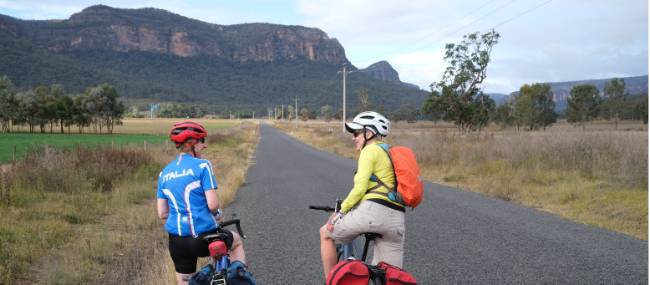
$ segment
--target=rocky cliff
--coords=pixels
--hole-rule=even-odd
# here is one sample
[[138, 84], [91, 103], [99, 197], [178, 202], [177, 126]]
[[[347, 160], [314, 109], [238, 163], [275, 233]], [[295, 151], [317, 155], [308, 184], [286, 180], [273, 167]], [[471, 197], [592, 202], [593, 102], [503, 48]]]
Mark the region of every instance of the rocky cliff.
[[20, 38], [25, 38], [51, 51], [60, 52], [69, 52], [91, 50], [107, 50], [123, 52], [142, 51], [188, 57], [205, 55], [219, 57], [239, 62], [270, 62], [284, 60], [304, 59], [310, 61], [333, 64], [340, 64], [348, 62], [343, 48], [337, 40], [329, 37], [321, 30], [313, 28], [256, 23], [252, 24], [224, 25], [212, 24], [188, 18], [163, 10], [151, 8], [137, 9], [118, 9], [101, 5], [87, 8], [66, 20], [26, 21], [0, 16], [0, 29]]
[[[216, 25], [188, 18], [159, 9], [117, 9], [105, 6], [93, 6], [73, 15], [69, 19], [40, 21], [22, 20], [0, 15], [0, 76], [7, 75], [17, 87], [24, 90], [42, 85], [63, 84], [67, 92], [72, 94], [84, 92], [87, 87], [106, 82], [114, 86], [122, 97], [148, 102], [176, 102], [199, 105], [210, 113], [248, 110], [264, 113], [275, 105], [293, 102], [297, 96], [304, 107], [316, 110], [325, 105], [340, 107], [341, 77], [336, 75], [344, 62], [353, 70], [357, 70], [346, 58], [342, 45], [319, 29], [285, 25], [263, 24]], [[396, 71], [387, 63], [372, 66], [372, 73], [354, 72], [348, 79], [348, 91], [353, 95], [363, 88], [368, 90], [374, 105], [391, 110], [405, 104], [419, 106], [426, 97], [426, 92], [400, 82]], [[351, 96], [348, 103], [352, 106], [358, 103], [356, 96]]]

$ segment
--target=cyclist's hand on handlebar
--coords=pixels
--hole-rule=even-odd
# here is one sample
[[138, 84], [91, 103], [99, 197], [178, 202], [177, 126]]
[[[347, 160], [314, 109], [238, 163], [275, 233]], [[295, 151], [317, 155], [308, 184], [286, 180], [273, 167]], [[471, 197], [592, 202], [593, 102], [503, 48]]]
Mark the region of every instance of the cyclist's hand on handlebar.
[[333, 232], [334, 226], [334, 224], [344, 215], [336, 211], [336, 213], [333, 213], [328, 220], [327, 225], [327, 230], [331, 232]]
[[217, 222], [219, 222], [219, 223], [223, 221], [223, 216], [224, 216], [222, 211], [219, 207], [217, 210], [217, 211], [212, 213], [212, 214]]

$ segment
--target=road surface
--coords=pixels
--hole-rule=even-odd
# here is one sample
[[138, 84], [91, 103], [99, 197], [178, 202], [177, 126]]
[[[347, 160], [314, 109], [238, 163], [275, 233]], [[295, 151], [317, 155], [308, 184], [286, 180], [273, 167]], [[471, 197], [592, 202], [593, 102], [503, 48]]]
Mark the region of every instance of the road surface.
[[[406, 213], [406, 242], [404, 266], [423, 284], [648, 284], [648, 243], [626, 235], [561, 219], [547, 213], [478, 194], [426, 182], [424, 201], [417, 209]], [[308, 146], [265, 124], [260, 127], [261, 136], [254, 163], [248, 171], [246, 184], [240, 188], [236, 199], [226, 211], [227, 218], [234, 212], [241, 219], [246, 235], [245, 246], [248, 262], [259, 284], [323, 284], [320, 261], [318, 228], [326, 221], [327, 213], [307, 209], [309, 205], [332, 205], [336, 198], [344, 198], [351, 188], [356, 162]]]

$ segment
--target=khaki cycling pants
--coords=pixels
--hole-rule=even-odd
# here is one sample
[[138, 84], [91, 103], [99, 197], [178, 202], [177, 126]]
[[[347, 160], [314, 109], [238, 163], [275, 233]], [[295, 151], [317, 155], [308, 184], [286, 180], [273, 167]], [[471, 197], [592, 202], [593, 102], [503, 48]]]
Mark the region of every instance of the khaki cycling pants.
[[405, 227], [404, 212], [398, 211], [377, 203], [363, 200], [356, 208], [351, 210], [334, 224], [333, 232], [330, 232], [330, 238], [340, 243], [348, 243], [361, 234], [369, 232], [382, 234], [382, 238], [374, 240], [373, 257], [371, 264], [375, 265], [381, 261], [403, 268], [403, 258], [405, 234]]

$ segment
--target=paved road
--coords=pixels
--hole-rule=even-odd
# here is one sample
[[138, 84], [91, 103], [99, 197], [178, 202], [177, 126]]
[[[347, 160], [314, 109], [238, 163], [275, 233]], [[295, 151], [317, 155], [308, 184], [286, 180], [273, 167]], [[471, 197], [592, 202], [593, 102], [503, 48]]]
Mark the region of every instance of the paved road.
[[[625, 235], [563, 220], [549, 214], [484, 196], [434, 184], [427, 182], [424, 203], [413, 212], [407, 211], [407, 225], [405, 267], [423, 284], [536, 284], [541, 283], [568, 284], [648, 284], [648, 243]], [[314, 149], [266, 125], [261, 125], [261, 141], [257, 149], [255, 164], [249, 170], [246, 184], [240, 190], [236, 200], [227, 211], [227, 215], [234, 212], [241, 218], [248, 238], [245, 242], [248, 260], [259, 284], [322, 284], [320, 264], [318, 229], [326, 220], [326, 213], [308, 210], [310, 204], [332, 204], [337, 197], [343, 198], [352, 186], [352, 178], [356, 162]]]

